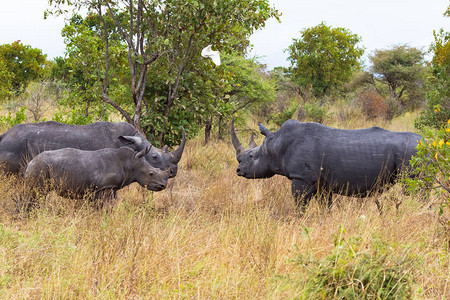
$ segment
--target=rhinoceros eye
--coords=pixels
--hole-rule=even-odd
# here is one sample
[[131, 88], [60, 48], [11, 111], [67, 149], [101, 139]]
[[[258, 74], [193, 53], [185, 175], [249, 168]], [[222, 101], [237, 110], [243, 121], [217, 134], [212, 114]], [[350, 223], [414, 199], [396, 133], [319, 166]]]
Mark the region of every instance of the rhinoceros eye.
[[152, 158], [156, 160], [158, 157], [158, 155], [157, 154], [154, 154], [153, 153]]
[[254, 158], [253, 154], [249, 154], [249, 156], [252, 160]]

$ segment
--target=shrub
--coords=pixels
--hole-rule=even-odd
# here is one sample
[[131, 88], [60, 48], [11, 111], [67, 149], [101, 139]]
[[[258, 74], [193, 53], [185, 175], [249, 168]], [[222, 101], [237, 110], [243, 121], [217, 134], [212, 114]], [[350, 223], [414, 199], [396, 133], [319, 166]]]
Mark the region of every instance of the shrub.
[[441, 217], [440, 222], [443, 226], [443, 233], [444, 245], [450, 250], [450, 220], [444, 214], [445, 211], [450, 212], [450, 119], [448, 119], [447, 124], [439, 130], [433, 130], [429, 129], [424, 131], [423, 135], [424, 139], [419, 142], [417, 155], [412, 158], [410, 162], [414, 171], [418, 176], [414, 178], [405, 179], [408, 185], [408, 189], [414, 194], [424, 190], [429, 194], [432, 189], [441, 200], [439, 212]]
[[390, 97], [386, 99], [387, 110], [386, 113], [386, 120], [392, 121], [396, 116], [397, 117], [401, 115], [405, 112], [405, 107], [398, 101], [394, 98]]
[[0, 116], [0, 127], [5, 127], [9, 128], [13, 126], [21, 123], [25, 121], [26, 119], [25, 111], [27, 108], [26, 106], [22, 106], [15, 112], [15, 116], [13, 118], [11, 111], [9, 111], [7, 116]]
[[412, 179], [406, 179], [410, 190], [413, 193], [426, 188], [430, 191], [430, 189], [434, 190], [440, 197], [443, 201], [441, 205], [441, 215], [444, 209], [449, 207], [450, 203], [450, 118], [445, 126], [442, 126], [440, 130], [424, 130], [422, 139], [417, 147], [418, 153], [411, 160], [411, 165], [418, 176]]
[[305, 116], [305, 118], [311, 121], [319, 123], [323, 123], [327, 116], [327, 112], [326, 108], [318, 103], [306, 103], [303, 108]]
[[292, 104], [284, 110], [275, 114], [270, 118], [273, 122], [279, 126], [280, 126], [286, 121], [292, 118], [294, 114], [297, 110], [298, 109], [298, 105], [295, 103]]
[[75, 110], [72, 110], [70, 114], [65, 114], [60, 112], [55, 114], [53, 117], [53, 120], [59, 122], [68, 124], [79, 125], [83, 125], [88, 124], [93, 122], [93, 115], [89, 115], [87, 116], [84, 114], [80, 113]]
[[392, 248], [374, 235], [372, 239], [373, 247], [363, 246], [361, 237], [355, 237], [347, 240], [342, 237], [345, 229], [341, 228], [335, 239], [335, 246], [331, 255], [323, 259], [319, 260], [301, 255], [296, 258], [295, 263], [308, 269], [309, 274], [304, 291], [306, 299], [384, 299], [403, 299], [411, 298], [412, 292], [412, 259], [404, 255], [400, 256], [395, 254]]
[[434, 56], [431, 63], [431, 72], [426, 81], [427, 93], [426, 92], [427, 106], [415, 123], [416, 128], [422, 128], [425, 126], [432, 127], [436, 129], [441, 128], [450, 117], [450, 32], [444, 32], [442, 28], [440, 31], [434, 33], [435, 40], [430, 49]]
[[359, 95], [359, 100], [361, 104], [362, 112], [369, 118], [373, 118], [380, 117], [387, 118], [387, 106], [385, 98], [373, 89], [365, 90]]
[[336, 111], [334, 115], [335, 117], [341, 124], [347, 122], [357, 119], [359, 119], [362, 113], [362, 110], [358, 99], [354, 98], [349, 98], [351, 99], [340, 99], [336, 101], [335, 100], [335, 105]]

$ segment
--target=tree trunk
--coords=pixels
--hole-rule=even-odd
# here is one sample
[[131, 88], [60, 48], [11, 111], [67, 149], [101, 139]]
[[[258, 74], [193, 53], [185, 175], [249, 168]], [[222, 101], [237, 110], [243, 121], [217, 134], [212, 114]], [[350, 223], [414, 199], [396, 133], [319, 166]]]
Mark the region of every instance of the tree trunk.
[[209, 116], [205, 122], [205, 146], [209, 142], [211, 134], [212, 125], [213, 117], [211, 116], [210, 118]]
[[219, 116], [218, 125], [218, 139], [221, 140], [223, 139], [223, 130], [222, 126], [223, 120], [223, 116], [221, 115]]

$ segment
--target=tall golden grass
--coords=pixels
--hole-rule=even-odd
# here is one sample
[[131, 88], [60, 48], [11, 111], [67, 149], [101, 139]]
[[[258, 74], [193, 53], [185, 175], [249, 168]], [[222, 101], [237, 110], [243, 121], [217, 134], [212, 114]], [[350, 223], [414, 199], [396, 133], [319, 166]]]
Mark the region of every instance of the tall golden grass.
[[[164, 191], [151, 193], [134, 184], [120, 191], [118, 201], [111, 210], [97, 209], [87, 201], [64, 199], [51, 192], [28, 216], [16, 212], [16, 202], [24, 186], [16, 178], [2, 177], [0, 183], [0, 299], [192, 299], [290, 299], [329, 298], [323, 291], [314, 292], [315, 276], [321, 277], [322, 264], [341, 251], [353, 252], [347, 262], [334, 265], [336, 275], [348, 265], [363, 264], [358, 255], [373, 257], [371, 264], [393, 268], [409, 281], [410, 291], [406, 294], [408, 298], [445, 299], [450, 297], [450, 257], [444, 244], [448, 234], [437, 211], [428, 206], [439, 201], [434, 195], [427, 203], [414, 196], [405, 195], [399, 185], [379, 195], [362, 199], [336, 196], [330, 212], [314, 199], [303, 215], [299, 214], [290, 193], [290, 181], [280, 176], [261, 180], [248, 180], [235, 175], [237, 164], [234, 150], [229, 142], [214, 141], [203, 147], [201, 137], [188, 142], [181, 161], [178, 174]], [[389, 129], [404, 130], [405, 120], [391, 123]], [[375, 204], [377, 198], [383, 205], [381, 215]], [[378, 298], [373, 294], [365, 293], [360, 298]], [[336, 279], [333, 285], [346, 284]], [[391, 298], [401, 298], [400, 294], [392, 294]]]

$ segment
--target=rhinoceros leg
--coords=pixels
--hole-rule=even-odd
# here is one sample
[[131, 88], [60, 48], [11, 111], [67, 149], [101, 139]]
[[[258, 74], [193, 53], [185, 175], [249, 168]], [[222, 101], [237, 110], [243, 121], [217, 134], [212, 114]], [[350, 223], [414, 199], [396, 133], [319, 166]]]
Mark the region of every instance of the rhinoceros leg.
[[19, 173], [20, 170], [22, 165], [21, 166], [22, 161], [20, 156], [10, 152], [2, 152], [4, 153], [0, 153], [0, 172], [5, 173], [11, 173], [15, 174]]
[[94, 201], [96, 201], [96, 205], [97, 209], [105, 209], [108, 211], [112, 210], [116, 202], [117, 198], [117, 191], [112, 189], [103, 189], [105, 190], [96, 191], [94, 197]]
[[310, 200], [312, 196], [316, 194], [317, 193], [317, 189], [315, 185], [302, 180], [297, 179], [293, 179], [292, 182], [292, 194], [295, 200], [297, 205], [303, 209], [306, 207]]

